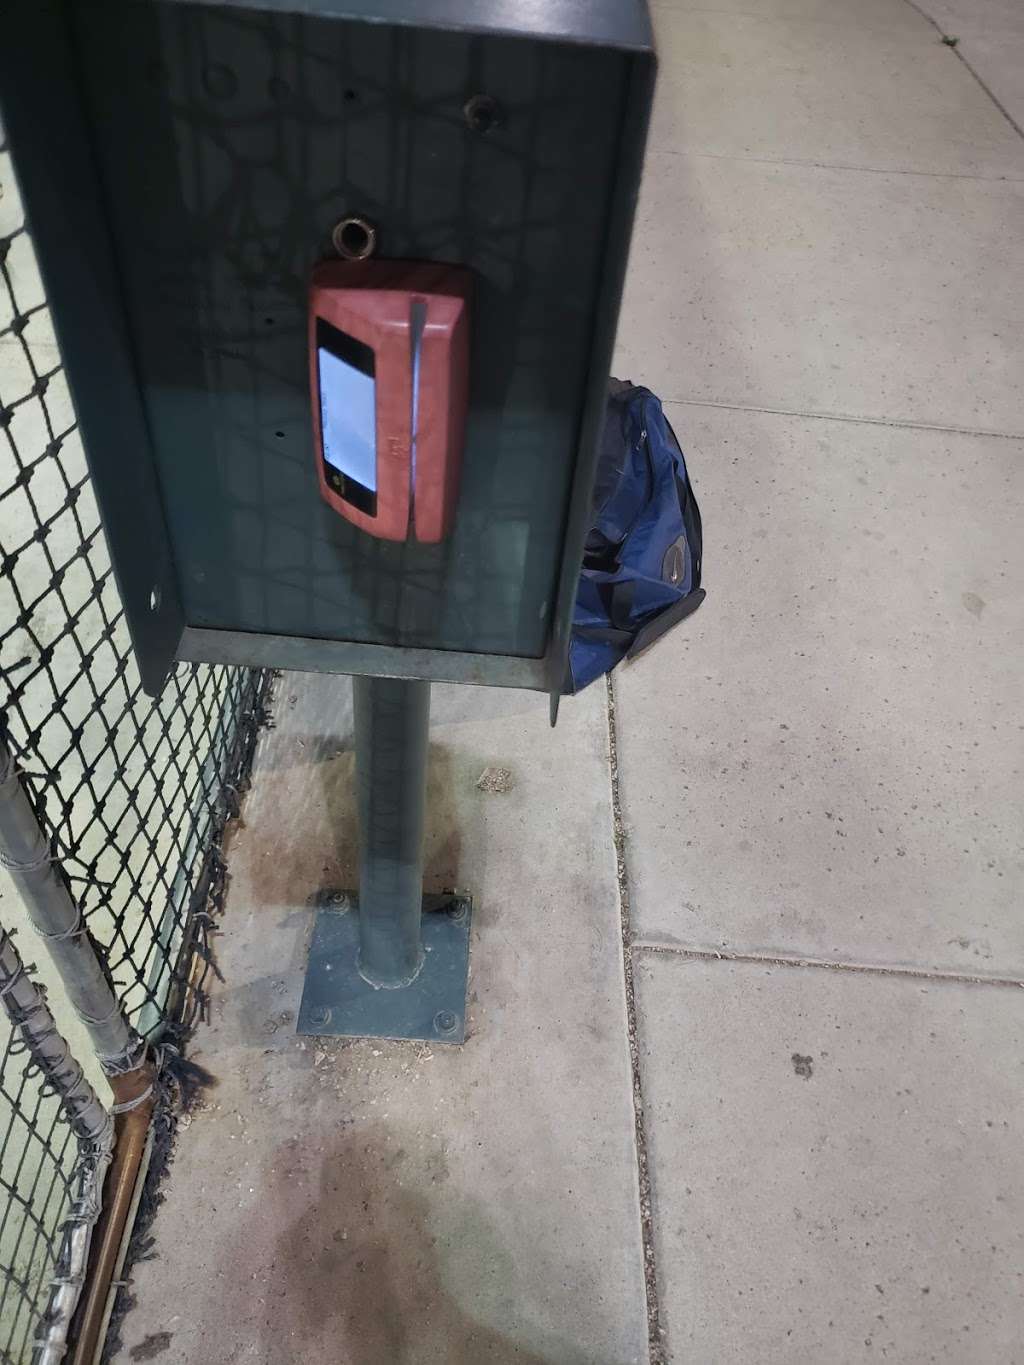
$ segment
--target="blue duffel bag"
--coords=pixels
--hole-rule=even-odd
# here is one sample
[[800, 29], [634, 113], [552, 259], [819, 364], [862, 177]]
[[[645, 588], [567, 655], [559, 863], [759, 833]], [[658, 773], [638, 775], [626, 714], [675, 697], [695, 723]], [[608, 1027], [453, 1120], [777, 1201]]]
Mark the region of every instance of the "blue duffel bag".
[[706, 596], [701, 583], [702, 526], [700, 512], [688, 477], [684, 456], [658, 398], [647, 389], [612, 379], [595, 483], [592, 528], [587, 538], [573, 620], [566, 691], [574, 694], [624, 659], [634, 657], [697, 608]]

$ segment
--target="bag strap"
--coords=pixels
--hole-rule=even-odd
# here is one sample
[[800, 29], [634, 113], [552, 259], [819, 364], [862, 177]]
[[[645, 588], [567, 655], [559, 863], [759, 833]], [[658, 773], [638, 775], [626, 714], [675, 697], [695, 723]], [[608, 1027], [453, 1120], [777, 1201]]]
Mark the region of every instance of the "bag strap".
[[634, 638], [632, 632], [628, 632], [605, 627], [589, 626], [573, 626], [573, 636], [592, 642], [608, 644], [628, 649]]
[[626, 579], [612, 582], [601, 582], [596, 585], [598, 594], [612, 628], [619, 632], [626, 632], [631, 640], [636, 630], [631, 620], [636, 590], [636, 579]]
[[[675, 476], [676, 487], [685, 532], [693, 566], [693, 586], [699, 587], [701, 580], [702, 558], [702, 519], [696, 498], [687, 481], [681, 478], [677, 470]], [[662, 414], [667, 428], [685, 465], [685, 460], [679, 440], [662, 408]]]

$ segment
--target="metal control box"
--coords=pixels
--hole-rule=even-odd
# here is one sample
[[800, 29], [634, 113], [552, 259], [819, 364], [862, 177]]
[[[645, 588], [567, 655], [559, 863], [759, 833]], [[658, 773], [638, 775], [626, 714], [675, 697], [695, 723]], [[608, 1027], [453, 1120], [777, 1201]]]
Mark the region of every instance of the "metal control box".
[[[641, 0], [272, 0], [211, 5], [182, 0], [10, 0], [0, 50], [0, 101], [145, 687], [157, 692], [175, 658], [561, 690], [568, 630], [589, 511], [595, 454], [655, 74], [649, 20]], [[332, 228], [354, 213], [374, 224], [379, 257], [464, 265], [474, 276], [468, 407], [460, 485], [451, 533], [439, 544], [378, 540], [333, 513], [319, 494], [312, 453], [307, 300], [312, 267], [333, 257]]]

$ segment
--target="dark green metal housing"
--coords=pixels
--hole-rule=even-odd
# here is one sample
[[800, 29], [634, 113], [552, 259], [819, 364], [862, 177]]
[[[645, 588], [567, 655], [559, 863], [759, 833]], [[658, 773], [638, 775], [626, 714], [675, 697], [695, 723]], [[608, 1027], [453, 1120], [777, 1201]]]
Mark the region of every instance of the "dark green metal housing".
[[[143, 679], [156, 692], [176, 657], [561, 690], [569, 624], [589, 512], [593, 462], [639, 179], [655, 64], [643, 0], [353, 0], [204, 5], [183, 0], [11, 0], [0, 46], [0, 99]], [[441, 546], [379, 542], [340, 519], [319, 499], [313, 462], [306, 346], [306, 288], [311, 265], [331, 253], [331, 229], [345, 214], [363, 215], [378, 227], [379, 255], [463, 263], [475, 273], [470, 409], [455, 533]], [[466, 115], [467, 102], [482, 94], [495, 114], [485, 131]]]

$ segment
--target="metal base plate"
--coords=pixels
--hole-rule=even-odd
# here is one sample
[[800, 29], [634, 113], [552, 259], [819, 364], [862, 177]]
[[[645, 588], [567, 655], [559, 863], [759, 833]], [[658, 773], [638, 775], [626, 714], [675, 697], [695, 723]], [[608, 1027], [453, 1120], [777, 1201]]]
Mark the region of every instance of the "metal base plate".
[[352, 893], [330, 897], [342, 905], [317, 911], [296, 1031], [305, 1035], [410, 1039], [459, 1044], [465, 1040], [465, 1014], [472, 902], [467, 896], [423, 896], [422, 933], [425, 963], [411, 985], [396, 989], [374, 988], [359, 975], [356, 964], [358, 941], [358, 897]]

